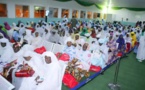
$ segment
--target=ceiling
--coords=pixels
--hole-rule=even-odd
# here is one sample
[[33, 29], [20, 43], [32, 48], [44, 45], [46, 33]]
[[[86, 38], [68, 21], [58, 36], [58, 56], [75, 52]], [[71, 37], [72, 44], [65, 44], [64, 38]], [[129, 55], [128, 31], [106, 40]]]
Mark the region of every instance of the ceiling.
[[[112, 6], [117, 7], [127, 7], [140, 8], [145, 8], [145, 0], [111, 0], [112, 4]], [[91, 2], [100, 4], [105, 5], [105, 2], [106, 4], [108, 0], [81, 0], [79, 1]]]

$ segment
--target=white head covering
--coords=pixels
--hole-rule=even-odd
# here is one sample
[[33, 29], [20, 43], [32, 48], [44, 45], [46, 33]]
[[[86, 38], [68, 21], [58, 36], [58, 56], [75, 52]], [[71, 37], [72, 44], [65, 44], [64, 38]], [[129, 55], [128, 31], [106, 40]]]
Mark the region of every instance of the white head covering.
[[101, 33], [100, 33], [95, 36], [98, 38], [102, 37], [101, 36]]
[[69, 43], [69, 41], [73, 43], [74, 42], [72, 38], [70, 37], [69, 37], [65, 40], [65, 44], [67, 44], [68, 41]]
[[90, 33], [86, 33], [85, 36], [88, 37], [90, 36]]
[[103, 44], [104, 43], [104, 39], [99, 39], [99, 41], [98, 42]]
[[[44, 78], [45, 82], [42, 82], [36, 90], [61, 90], [62, 82], [63, 74], [64, 76], [65, 67], [61, 67], [61, 66], [58, 60], [54, 54], [54, 53], [47, 51], [49, 52], [44, 52], [42, 55], [44, 65], [41, 67], [44, 67], [43, 71], [44, 69]], [[51, 63], [49, 64], [48, 65], [45, 61], [45, 56], [47, 56], [51, 57]], [[48, 83], [50, 82], [51, 79], [51, 82], [49, 86]]]
[[3, 38], [1, 40], [0, 38], [0, 43], [6, 43], [6, 46], [2, 48], [8, 48], [6, 47], [11, 46], [10, 42], [7, 40], [9, 39]]

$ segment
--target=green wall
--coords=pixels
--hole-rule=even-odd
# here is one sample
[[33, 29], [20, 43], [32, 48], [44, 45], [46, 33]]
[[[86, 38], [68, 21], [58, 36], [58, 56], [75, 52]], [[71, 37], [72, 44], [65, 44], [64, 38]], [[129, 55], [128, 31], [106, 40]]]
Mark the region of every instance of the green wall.
[[[20, 20], [24, 23], [28, 22], [27, 21], [31, 22], [29, 21], [38, 22], [40, 20], [46, 20], [43, 18], [0, 18], [0, 24], [4, 24], [2, 23], [7, 22], [11, 25], [14, 21], [16, 23]], [[54, 21], [58, 22], [56, 21], [62, 21], [62, 18], [48, 18], [48, 22]], [[134, 26], [136, 24], [132, 22], [120, 22], [124, 25], [130, 25]], [[77, 19], [80, 20], [87, 21], [94, 20], [94, 19]], [[101, 21], [101, 19], [95, 19], [97, 20]], [[70, 19], [69, 18], [69, 20], [70, 20]]]

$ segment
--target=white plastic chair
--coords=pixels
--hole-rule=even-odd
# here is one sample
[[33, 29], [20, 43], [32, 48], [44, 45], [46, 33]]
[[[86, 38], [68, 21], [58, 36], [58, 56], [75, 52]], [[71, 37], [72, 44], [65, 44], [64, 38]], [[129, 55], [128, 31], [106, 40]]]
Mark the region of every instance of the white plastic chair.
[[62, 50], [63, 50], [65, 46], [63, 45], [55, 44], [52, 51], [53, 53], [62, 52]]
[[4, 78], [0, 75], [0, 90], [10, 90], [14, 89], [14, 86], [10, 83]]
[[52, 51], [53, 49], [54, 43], [48, 42], [49, 41], [44, 41], [43, 44], [44, 48], [45, 47], [47, 51]]

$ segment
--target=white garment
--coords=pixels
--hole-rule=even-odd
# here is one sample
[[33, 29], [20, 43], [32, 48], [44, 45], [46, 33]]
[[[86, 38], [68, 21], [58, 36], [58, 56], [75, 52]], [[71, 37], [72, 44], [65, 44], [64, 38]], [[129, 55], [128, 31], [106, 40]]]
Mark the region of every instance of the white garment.
[[22, 60], [22, 63], [28, 64], [28, 65], [32, 67], [32, 68], [35, 72], [33, 76], [31, 77], [23, 77], [20, 88], [18, 89], [21, 90], [36, 90], [37, 84], [36, 86], [36, 81], [35, 80], [37, 76], [40, 76], [41, 78], [42, 72], [41, 73], [42, 69], [40, 66], [42, 66], [42, 62], [39, 56], [35, 53], [31, 51], [26, 51], [23, 56], [24, 57], [32, 56], [30, 57], [33, 57], [29, 60], [31, 61]]
[[[44, 76], [43, 74], [44, 81], [40, 84], [38, 86], [36, 90], [61, 90], [62, 82], [62, 80], [66, 66], [67, 65], [65, 65], [61, 67], [60, 63], [56, 57], [52, 52], [45, 52], [42, 54], [43, 60], [43, 66], [44, 70], [43, 68]], [[45, 56], [47, 56], [51, 57], [51, 63], [49, 64], [48, 65], [45, 61]]]
[[33, 37], [31, 34], [31, 30], [27, 30], [26, 28], [26, 36], [24, 36], [24, 39], [27, 40], [28, 44], [30, 45], [32, 43]]
[[2, 38], [0, 41], [0, 43], [6, 43], [6, 46], [4, 47], [3, 48], [0, 44], [0, 62], [7, 63], [11, 62], [12, 61], [12, 57], [14, 53], [13, 49], [10, 42], [5, 38]]
[[31, 44], [33, 46], [36, 48], [43, 46], [42, 45], [43, 40], [39, 35], [38, 37], [34, 37]]
[[90, 68], [91, 60], [91, 54], [88, 50], [84, 51], [82, 50], [78, 50], [76, 54], [76, 58], [79, 60], [80, 64], [78, 67], [84, 69], [82, 70], [87, 70], [87, 72]]
[[[136, 58], [140, 60], [145, 60], [145, 53], [144, 55], [145, 47], [145, 35], [143, 36], [141, 36], [139, 42], [139, 46], [137, 51], [137, 55]], [[145, 33], [144, 32], [144, 34], [145, 34]]]

